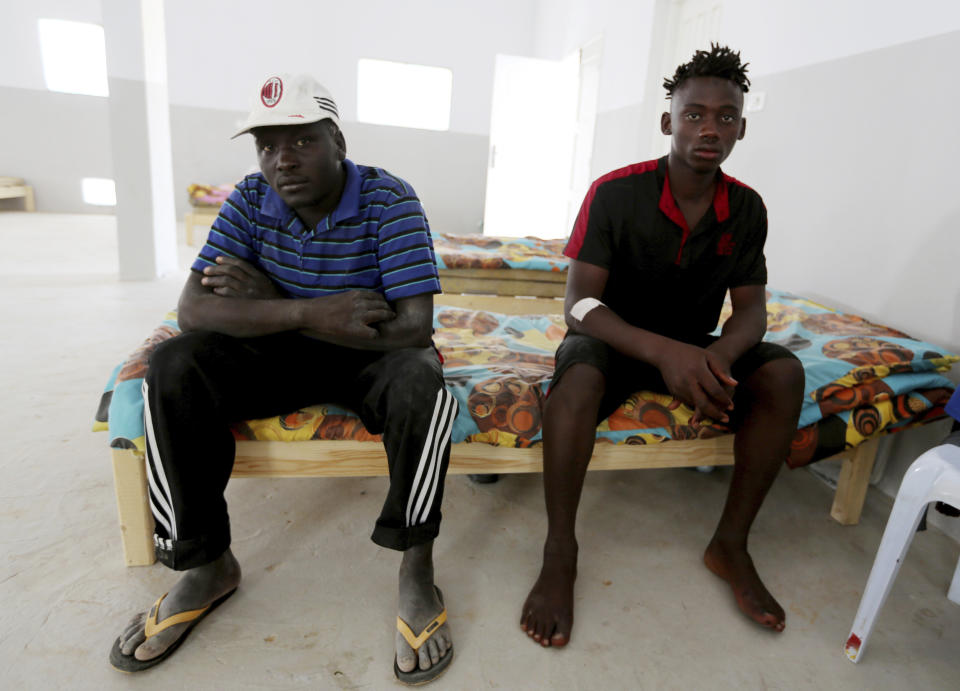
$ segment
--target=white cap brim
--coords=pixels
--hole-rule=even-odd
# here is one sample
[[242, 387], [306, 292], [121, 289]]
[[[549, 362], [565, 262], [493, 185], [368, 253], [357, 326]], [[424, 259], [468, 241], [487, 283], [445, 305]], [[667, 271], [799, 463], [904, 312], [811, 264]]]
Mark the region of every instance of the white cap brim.
[[283, 116], [279, 116], [271, 118], [259, 117], [248, 117], [239, 130], [229, 138], [233, 139], [250, 132], [250, 130], [259, 127], [283, 126], [309, 124], [327, 119], [332, 120], [339, 128], [339, 123], [337, 119], [331, 115], [323, 115], [297, 116], [293, 115]]

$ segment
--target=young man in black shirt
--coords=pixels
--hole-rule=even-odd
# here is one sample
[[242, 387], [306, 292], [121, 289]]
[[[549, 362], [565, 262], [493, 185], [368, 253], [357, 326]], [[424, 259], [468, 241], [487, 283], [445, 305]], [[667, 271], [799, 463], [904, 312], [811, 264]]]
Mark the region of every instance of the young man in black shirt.
[[[707, 567], [730, 584], [742, 612], [762, 625], [781, 632], [786, 624], [783, 609], [763, 585], [746, 548], [751, 524], [788, 453], [800, 412], [804, 379], [799, 361], [785, 348], [761, 341], [766, 328], [764, 243], [767, 229], [766, 211], [758, 193], [721, 172], [720, 165], [744, 135], [743, 100], [750, 83], [738, 53], [715, 45], [708, 51], [699, 51], [665, 83], [672, 109], [661, 117], [661, 130], [673, 140], [667, 157], [614, 171], [594, 182], [587, 195], [564, 253], [570, 257], [564, 312], [570, 331], [557, 351], [556, 368], [544, 414], [544, 480], [548, 527], [541, 573], [522, 608], [521, 628], [543, 646], [564, 646], [569, 640], [573, 622], [573, 595], [578, 547], [575, 537], [576, 512], [595, 437], [595, 427], [633, 392], [645, 389], [669, 393], [694, 409], [694, 424], [707, 417], [735, 428], [735, 463], [726, 505], [703, 558]], [[712, 337], [727, 290], [734, 308], [719, 337]]]

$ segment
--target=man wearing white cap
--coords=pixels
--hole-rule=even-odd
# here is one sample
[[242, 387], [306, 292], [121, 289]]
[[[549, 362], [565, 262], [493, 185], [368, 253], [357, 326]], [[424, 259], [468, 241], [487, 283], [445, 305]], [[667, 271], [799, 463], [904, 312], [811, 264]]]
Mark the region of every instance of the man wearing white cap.
[[223, 495], [235, 454], [231, 423], [276, 415], [326, 401], [354, 409], [370, 432], [382, 435], [389, 463], [390, 488], [371, 537], [378, 545], [404, 552], [400, 568], [395, 674], [401, 681], [419, 684], [437, 677], [449, 664], [454, 654], [441, 595], [433, 580], [432, 543], [439, 530], [440, 510], [457, 402], [444, 388], [440, 358], [431, 341], [432, 301], [440, 286], [427, 222], [420, 201], [407, 183], [381, 169], [348, 161], [335, 103], [327, 90], [307, 75], [274, 75], [261, 83], [251, 114], [236, 135], [253, 134], [261, 171], [242, 180], [222, 207], [180, 297], [178, 319], [184, 333], [159, 345], [152, 356], [143, 387], [150, 502], [156, 522], [156, 558], [184, 575], [150, 610], [134, 618], [114, 644], [110, 663], [125, 671], [137, 671], [158, 664], [175, 650], [199, 620], [230, 596], [240, 582], [240, 567], [230, 549], [230, 527]]

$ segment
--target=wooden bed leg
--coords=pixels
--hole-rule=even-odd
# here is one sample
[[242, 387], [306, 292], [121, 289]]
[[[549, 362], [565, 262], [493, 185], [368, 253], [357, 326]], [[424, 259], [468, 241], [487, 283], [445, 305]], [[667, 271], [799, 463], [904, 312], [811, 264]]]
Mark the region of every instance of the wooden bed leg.
[[855, 525], [859, 522], [880, 440], [875, 438], [865, 441], [844, 457], [831, 512], [831, 516], [842, 525]]
[[185, 214], [184, 218], [185, 234], [185, 238], [187, 245], [194, 246], [198, 243], [202, 244], [206, 242], [207, 235], [218, 214], [218, 210], [214, 208], [209, 208], [207, 213], [200, 213], [190, 212]]
[[153, 540], [154, 522], [149, 506], [147, 490], [146, 468], [143, 455], [135, 450], [125, 449], [111, 449], [116, 494], [125, 563], [129, 566], [153, 565], [155, 558]]
[[187, 246], [194, 246], [194, 234], [196, 221], [192, 213], [185, 214], [185, 238]]

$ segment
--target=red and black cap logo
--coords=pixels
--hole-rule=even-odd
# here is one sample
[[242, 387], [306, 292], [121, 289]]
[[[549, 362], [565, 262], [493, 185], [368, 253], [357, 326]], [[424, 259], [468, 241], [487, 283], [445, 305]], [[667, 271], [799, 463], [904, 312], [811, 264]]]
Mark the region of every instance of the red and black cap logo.
[[279, 77], [270, 77], [264, 84], [261, 89], [260, 95], [263, 105], [268, 108], [272, 108], [280, 101], [283, 91], [283, 83]]

